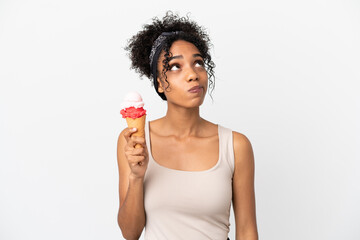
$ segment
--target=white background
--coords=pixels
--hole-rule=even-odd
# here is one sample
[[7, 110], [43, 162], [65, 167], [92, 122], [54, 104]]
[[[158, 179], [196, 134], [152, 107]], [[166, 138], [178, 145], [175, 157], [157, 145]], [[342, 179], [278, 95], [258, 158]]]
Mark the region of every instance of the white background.
[[[118, 172], [116, 160], [117, 136], [126, 125], [119, 113], [119, 106], [125, 94], [132, 89], [142, 93], [149, 120], [159, 118], [166, 113], [166, 103], [159, 98], [146, 78], [142, 79], [130, 68], [130, 62], [124, 49], [127, 40], [155, 16], [162, 17], [166, 10], [173, 10], [183, 15], [191, 11], [191, 18], [207, 28], [214, 46], [212, 53], [216, 66], [216, 86], [213, 94], [214, 103], [208, 95], [201, 109], [202, 117], [244, 134], [252, 141], [256, 163], [255, 176], [257, 219], [260, 239], [273, 240], [356, 240], [360, 239], [360, 186], [360, 146], [360, 83], [360, 3], [354, 0], [252, 1], [218, 1], [214, 4], [207, 1], [96, 1], [74, 0], [52, 1], [46, 0], [20, 1], [0, 0], [0, 240], [123, 239], [117, 223], [118, 199]], [[230, 239], [235, 239], [235, 221], [232, 213]]]

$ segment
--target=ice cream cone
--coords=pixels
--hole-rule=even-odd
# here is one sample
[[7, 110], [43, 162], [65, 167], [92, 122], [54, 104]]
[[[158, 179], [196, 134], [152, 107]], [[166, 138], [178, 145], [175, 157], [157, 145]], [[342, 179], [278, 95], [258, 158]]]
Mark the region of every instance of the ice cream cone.
[[[126, 119], [128, 127], [131, 128], [137, 128], [137, 132], [136, 132], [131, 135], [136, 136], [146, 137], [145, 136], [145, 127], [146, 115], [144, 115], [139, 118], [135, 118], [135, 119], [127, 117]], [[137, 144], [136, 143], [135, 148], [139, 148], [143, 147], [139, 144]]]
[[[129, 92], [125, 97], [125, 98], [121, 105], [121, 109], [120, 113], [122, 117], [126, 119], [128, 127], [131, 128], [138, 128], [136, 129], [138, 130], [131, 135], [145, 137], [145, 129], [146, 111], [147, 110], [143, 109], [144, 103], [141, 96], [136, 92]], [[139, 148], [143, 147], [139, 144], [135, 144], [135, 148]]]

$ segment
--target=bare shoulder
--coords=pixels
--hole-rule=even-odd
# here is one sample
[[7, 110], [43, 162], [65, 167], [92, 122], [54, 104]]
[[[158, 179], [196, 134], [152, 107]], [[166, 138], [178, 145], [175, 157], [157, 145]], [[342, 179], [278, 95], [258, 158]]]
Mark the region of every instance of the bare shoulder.
[[121, 141], [123, 137], [124, 139], [124, 134], [127, 128], [124, 128], [120, 133], [118, 137], [118, 143], [120, 139]]
[[233, 135], [233, 138], [234, 148], [252, 148], [251, 143], [247, 136], [241, 133], [234, 131], [232, 131]]
[[252, 144], [247, 136], [241, 133], [234, 131], [233, 132], [233, 143], [235, 159], [235, 168], [241, 164], [242, 165], [253, 165], [254, 160]]
[[118, 153], [121, 150], [123, 150], [123, 146], [124, 147], [126, 143], [126, 140], [124, 136], [125, 131], [129, 128], [125, 128], [119, 133], [117, 141]]

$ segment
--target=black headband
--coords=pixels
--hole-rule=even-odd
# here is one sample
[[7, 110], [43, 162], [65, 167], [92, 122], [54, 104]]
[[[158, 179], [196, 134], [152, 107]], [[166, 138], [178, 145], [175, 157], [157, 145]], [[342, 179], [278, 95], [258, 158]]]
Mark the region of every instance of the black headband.
[[153, 84], [157, 92], [157, 61], [159, 57], [161, 51], [164, 45], [166, 39], [170, 36], [175, 35], [180, 33], [184, 33], [181, 31], [175, 31], [171, 32], [164, 32], [155, 40], [153, 45], [151, 51], [149, 58], [150, 62], [150, 67], [153, 80]]
[[160, 53], [163, 46], [166, 38], [173, 35], [178, 34], [183, 31], [175, 31], [171, 32], [164, 32], [154, 41], [149, 58], [150, 62], [150, 66], [152, 66], [152, 64], [154, 61], [154, 59], [157, 59], [159, 54]]

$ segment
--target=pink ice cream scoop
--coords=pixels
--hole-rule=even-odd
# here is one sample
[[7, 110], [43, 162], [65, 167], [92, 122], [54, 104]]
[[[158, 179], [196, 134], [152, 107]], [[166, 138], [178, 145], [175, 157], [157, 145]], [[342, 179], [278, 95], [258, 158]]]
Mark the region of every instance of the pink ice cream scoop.
[[146, 114], [146, 110], [144, 108], [143, 110], [144, 103], [142, 99], [141, 95], [136, 92], [130, 92], [125, 96], [124, 100], [121, 104], [121, 110], [120, 112], [123, 118], [130, 118], [134, 119], [139, 118]]

